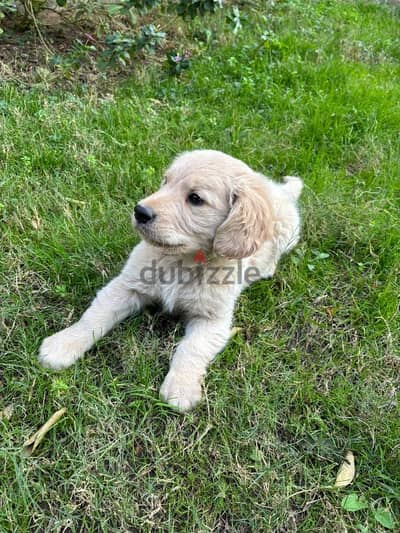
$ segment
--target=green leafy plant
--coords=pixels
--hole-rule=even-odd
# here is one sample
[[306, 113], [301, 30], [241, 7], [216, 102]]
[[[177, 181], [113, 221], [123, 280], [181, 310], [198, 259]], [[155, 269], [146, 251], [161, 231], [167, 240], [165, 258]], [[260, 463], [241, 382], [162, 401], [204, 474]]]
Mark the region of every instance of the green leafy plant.
[[395, 527], [395, 523], [392, 515], [388, 510], [381, 508], [379, 508], [375, 510], [373, 514], [376, 521], [381, 525], [387, 529], [394, 529]]
[[227, 22], [229, 23], [231, 27], [234, 34], [236, 34], [242, 29], [243, 23], [245, 19], [239, 9], [238, 6], [234, 5], [228, 13], [226, 17]]
[[[46, 35], [47, 27], [42, 26], [41, 12], [55, 12], [60, 15], [54, 19], [61, 25], [72, 24], [77, 34], [73, 46], [61, 52], [56, 51], [50, 61], [50, 65], [68, 78], [74, 70], [79, 69], [81, 65], [96, 64], [100, 70], [119, 66], [126, 67], [140, 51], [152, 54], [162, 45], [166, 36], [165, 32], [154, 23], [141, 24], [141, 16], [159, 8], [161, 9], [150, 16], [155, 20], [165, 7], [184, 18], [200, 16], [215, 12], [217, 8], [222, 6], [222, 0], [119, 0], [107, 4], [99, 0], [55, 0], [21, 0], [14, 2], [0, 0], [0, 19], [10, 17], [14, 26], [20, 31], [31, 29], [39, 34], [40, 40], [47, 51], [51, 51], [53, 45], [48, 45]], [[177, 50], [167, 54], [167, 65], [171, 75], [178, 75], [190, 67], [189, 53]], [[238, 8], [232, 8], [232, 17], [233, 31], [238, 31], [240, 24], [240, 14]], [[206, 34], [209, 41], [212, 37], [212, 31]]]
[[175, 75], [180, 75], [183, 70], [189, 69], [191, 64], [190, 61], [190, 53], [187, 51], [183, 52], [172, 51], [167, 54], [167, 61], [169, 68], [170, 74]]
[[54, 68], [59, 70], [67, 77], [82, 64], [87, 62], [90, 56], [97, 51], [97, 47], [93, 44], [88, 44], [83, 42], [79, 39], [76, 40], [71, 51], [65, 55], [55, 54], [50, 60], [50, 65]]
[[355, 493], [351, 493], [343, 498], [341, 502], [342, 508], [350, 512], [355, 512], [364, 509], [368, 509], [368, 503], [363, 495], [360, 496]]
[[258, 47], [259, 52], [261, 50], [272, 56], [281, 56], [286, 46], [276, 35], [273, 31], [265, 30], [261, 36], [261, 43]]
[[[17, 8], [15, 2], [4, 1], [0, 1], [0, 23], [1, 24], [2, 20], [5, 18], [7, 14], [11, 14], [16, 12]], [[3, 28], [0, 26], [0, 35], [4, 32]]]
[[99, 63], [99, 68], [104, 68], [109, 65], [119, 63], [123, 66], [127, 65], [135, 54], [141, 50], [145, 50], [148, 52], [154, 52], [157, 47], [162, 43], [165, 37], [165, 33], [161, 31], [155, 26], [151, 24], [150, 25], [142, 26], [136, 34], [124, 34], [117, 32], [106, 37], [105, 42], [105, 48], [100, 56]]
[[[341, 502], [341, 507], [345, 510], [349, 512], [356, 512], [362, 510], [369, 509], [370, 505], [364, 495], [359, 495], [355, 493], [350, 493], [343, 498]], [[375, 520], [382, 526], [387, 529], [391, 530], [395, 528], [395, 522], [392, 513], [388, 510], [379, 506], [377, 509], [373, 509], [372, 513]]]
[[154, 52], [157, 47], [161, 45], [166, 36], [165, 32], [161, 31], [154, 25], [150, 24], [141, 27], [135, 39], [136, 43], [136, 52], [144, 49], [149, 52]]
[[121, 0], [116, 4], [127, 10], [134, 9], [140, 12], [145, 12], [150, 10], [156, 7], [160, 4], [159, 0]]
[[176, 10], [179, 15], [184, 17], [188, 16], [193, 18], [199, 15], [203, 16], [208, 13], [214, 13], [217, 8], [222, 6], [222, 0], [180, 0], [176, 7]]

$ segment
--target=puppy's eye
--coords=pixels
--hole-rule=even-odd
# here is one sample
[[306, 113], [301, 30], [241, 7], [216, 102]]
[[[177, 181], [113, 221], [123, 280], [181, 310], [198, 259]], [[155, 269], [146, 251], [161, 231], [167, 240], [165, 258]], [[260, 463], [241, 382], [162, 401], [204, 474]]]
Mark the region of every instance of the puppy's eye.
[[191, 193], [188, 197], [188, 201], [193, 205], [198, 206], [202, 205], [204, 202], [204, 201], [199, 195], [195, 193]]

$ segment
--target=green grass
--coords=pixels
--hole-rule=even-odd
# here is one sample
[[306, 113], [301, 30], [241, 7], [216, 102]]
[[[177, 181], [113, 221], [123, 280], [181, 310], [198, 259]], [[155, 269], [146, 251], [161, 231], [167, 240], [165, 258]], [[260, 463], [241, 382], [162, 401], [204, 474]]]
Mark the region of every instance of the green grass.
[[[271, 531], [380, 531], [385, 530], [374, 520], [374, 510], [383, 506], [398, 520], [400, 507], [399, 318], [400, 210], [400, 66], [399, 9], [384, 3], [292, 0], [247, 9], [247, 24], [235, 38], [226, 28], [217, 45], [202, 48], [189, 72], [178, 80], [166, 77], [157, 67], [103, 95], [88, 87], [65, 93], [38, 86], [29, 89], [1, 85], [0, 266], [0, 408], [13, 403], [13, 418], [0, 421], [0, 531]], [[137, 200], [158, 186], [161, 171], [178, 152], [194, 148], [222, 149], [275, 178], [287, 174], [302, 175], [306, 185], [301, 204], [304, 223], [302, 242], [281, 264], [273, 280], [256, 283], [241, 296], [236, 309], [235, 325], [243, 328], [209, 370], [205, 401], [189, 415], [177, 415], [158, 401], [158, 391], [168, 367], [168, 358], [183, 329], [178, 323], [159, 314], [144, 314], [119, 326], [73, 368], [57, 375], [38, 366], [35, 354], [43, 337], [75, 321], [101, 286], [118, 272], [137, 238], [130, 227], [130, 214]], [[69, 412], [49, 434], [33, 457], [21, 456], [23, 441], [63, 405]], [[351, 487], [337, 491], [329, 489], [347, 449], [355, 453], [357, 475]], [[370, 509], [351, 513], [341, 508], [341, 499], [352, 491], [367, 498]], [[209, 23], [221, 29], [223, 22], [217, 18]]]

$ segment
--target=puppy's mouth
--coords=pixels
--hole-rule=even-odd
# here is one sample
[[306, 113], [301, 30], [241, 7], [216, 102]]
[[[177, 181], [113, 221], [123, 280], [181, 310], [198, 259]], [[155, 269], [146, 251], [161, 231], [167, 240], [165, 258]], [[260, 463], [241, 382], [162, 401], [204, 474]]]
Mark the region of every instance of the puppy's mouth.
[[152, 233], [148, 228], [136, 223], [135, 226], [137, 230], [144, 240], [153, 246], [169, 250], [171, 251], [181, 249], [185, 245], [182, 243], [171, 243], [159, 238], [155, 237]]
[[143, 235], [144, 239], [145, 240], [150, 244], [154, 246], [170, 250], [174, 250], [182, 248], [185, 245], [181, 244], [173, 244], [162, 241], [156, 240], [147, 236]]

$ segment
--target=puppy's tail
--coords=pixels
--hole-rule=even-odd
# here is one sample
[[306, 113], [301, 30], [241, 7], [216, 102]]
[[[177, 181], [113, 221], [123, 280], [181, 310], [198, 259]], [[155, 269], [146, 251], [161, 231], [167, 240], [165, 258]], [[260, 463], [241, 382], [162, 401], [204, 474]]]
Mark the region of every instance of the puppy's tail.
[[301, 179], [299, 177], [291, 176], [285, 176], [283, 179], [285, 183], [283, 187], [285, 191], [294, 201], [298, 200], [299, 197], [301, 193], [303, 187], [303, 183]]

